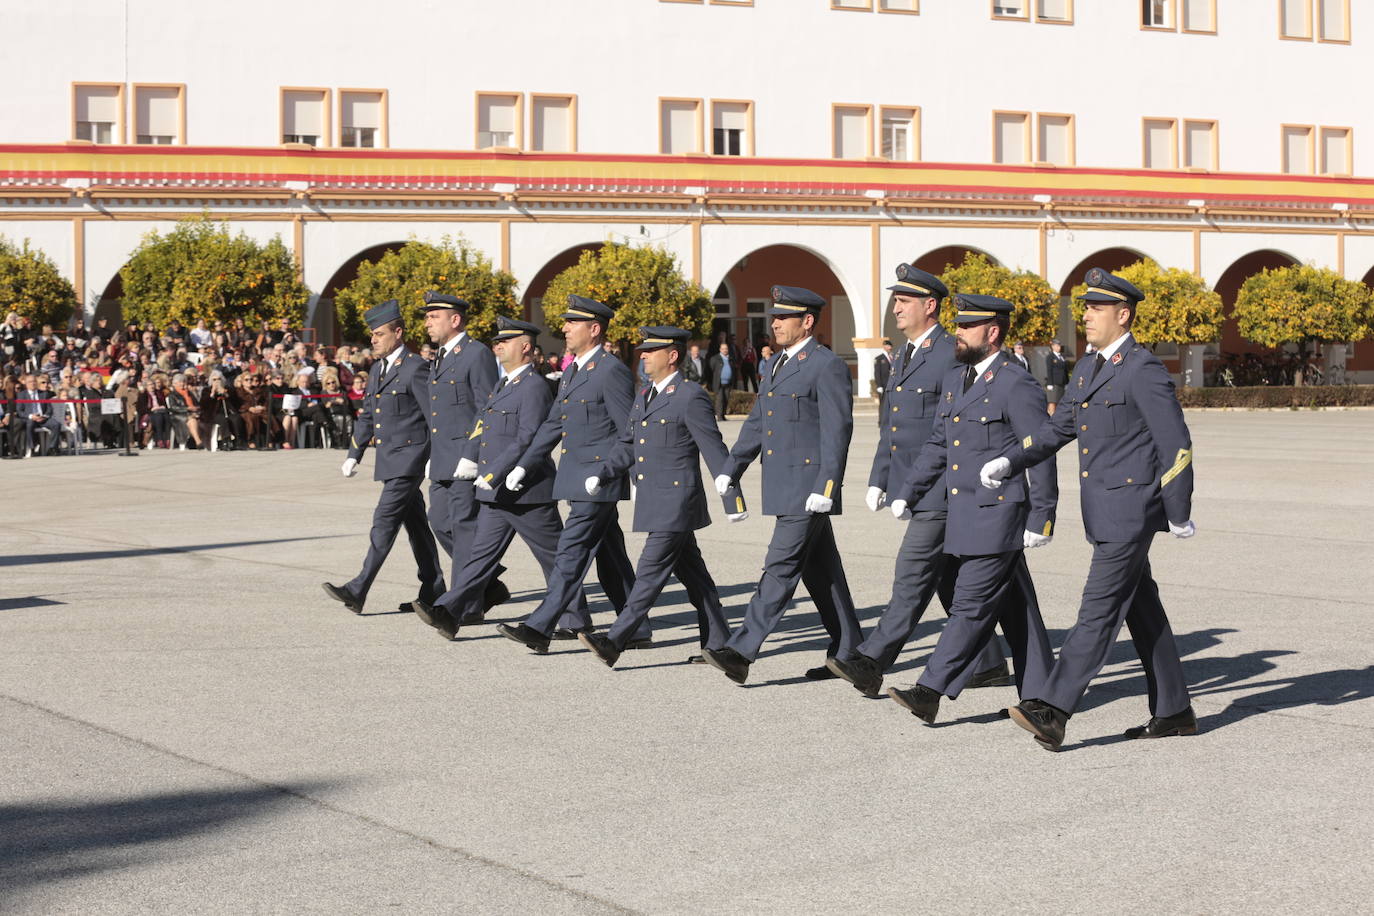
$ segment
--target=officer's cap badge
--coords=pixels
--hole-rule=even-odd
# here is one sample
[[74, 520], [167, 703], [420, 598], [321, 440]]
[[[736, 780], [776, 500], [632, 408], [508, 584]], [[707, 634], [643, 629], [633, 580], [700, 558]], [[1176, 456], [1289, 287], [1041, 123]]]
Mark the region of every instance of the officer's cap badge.
[[771, 290], [771, 295], [774, 302], [779, 302], [782, 298], [782, 289], [778, 286], [773, 286]]
[[1100, 268], [1095, 267], [1090, 269], [1085, 278], [1086, 282], [1088, 286], [1102, 286], [1108, 274]]

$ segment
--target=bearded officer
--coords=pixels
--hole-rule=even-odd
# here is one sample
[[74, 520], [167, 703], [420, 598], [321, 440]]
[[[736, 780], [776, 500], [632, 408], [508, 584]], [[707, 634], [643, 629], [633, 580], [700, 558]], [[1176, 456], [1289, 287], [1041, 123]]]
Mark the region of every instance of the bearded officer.
[[[497, 363], [489, 347], [467, 335], [467, 300], [429, 290], [424, 295], [422, 308], [426, 330], [436, 349], [430, 371], [428, 404], [430, 417], [431, 450], [427, 470], [430, 480], [429, 521], [440, 548], [452, 564], [450, 582], [456, 582], [470, 555], [478, 509], [472, 481], [456, 478], [456, 470], [474, 423], [476, 411], [491, 392], [497, 381]], [[489, 586], [482, 611], [511, 597], [508, 588], [495, 577]], [[403, 605], [401, 610], [411, 610], [413, 606]]]
[[1094, 267], [1085, 276], [1085, 337], [1096, 353], [1077, 364], [1059, 410], [1018, 447], [987, 463], [982, 472], [984, 485], [996, 489], [1010, 476], [1047, 458], [1072, 440], [1079, 441], [1081, 515], [1093, 555], [1077, 618], [1045, 683], [1008, 712], [1048, 750], [1062, 745], [1067, 721], [1078, 706], [1090, 681], [1102, 669], [1124, 621], [1146, 674], [1151, 717], [1145, 725], [1127, 730], [1127, 738], [1154, 738], [1196, 734], [1197, 726], [1175, 640], [1147, 559], [1155, 533], [1167, 530], [1180, 539], [1194, 536], [1191, 508], [1193, 481], [1191, 437], [1169, 375], [1158, 358], [1134, 339], [1130, 331], [1144, 294], [1129, 281]]
[[[703, 561], [694, 532], [711, 524], [699, 467], [703, 456], [711, 472], [723, 472], [729, 458], [714, 415], [711, 397], [700, 384], [685, 380], [679, 370], [687, 353], [688, 331], [670, 326], [641, 328], [642, 343], [636, 346], [651, 384], [637, 395], [621, 438], [599, 470], [584, 482], [589, 496], [597, 494], [605, 481], [614, 481], [628, 470], [638, 493], [634, 516], [634, 530], [648, 533], [636, 570], [635, 584], [625, 608], [607, 634], [583, 633], [578, 637], [605, 665], [614, 666], [632, 635], [648, 615], [671, 575], [676, 575], [696, 609], [701, 647], [715, 650], [724, 646], [729, 632], [716, 585]], [[747, 517], [744, 500], [737, 486], [724, 495], [728, 518], [734, 522]]]
[[[610, 482], [595, 495], [587, 494], [584, 481], [602, 467], [624, 428], [635, 394], [634, 376], [623, 362], [605, 349], [606, 332], [615, 313], [608, 305], [570, 294], [562, 328], [568, 349], [576, 357], [564, 372], [548, 415], [523, 458], [504, 480], [507, 488], [518, 493], [531, 465], [559, 444], [558, 466], [553, 496], [570, 502], [560, 541], [556, 569], [544, 600], [523, 624], [497, 626], [503, 635], [541, 654], [547, 651], [557, 618], [568, 608], [569, 598], [580, 590], [595, 555], [601, 584], [619, 614], [635, 581], [619, 524], [617, 502], [629, 498], [629, 484], [625, 474]], [[651, 633], [646, 618], [629, 645], [638, 648], [650, 645]], [[590, 617], [583, 612], [575, 628], [563, 628], [569, 639], [592, 628]]]
[[[887, 289], [893, 293], [892, 310], [897, 326], [906, 339], [893, 365], [882, 407], [883, 421], [870, 476], [866, 503], [875, 513], [885, 505], [888, 491], [898, 492], [931, 432], [945, 376], [956, 367], [956, 339], [938, 324], [940, 304], [949, 291], [937, 276], [903, 263], [896, 269], [897, 283]], [[890, 602], [852, 660], [829, 660], [829, 667], [867, 696], [878, 697], [884, 673], [895, 663], [937, 590], [944, 608], [951, 607], [956, 565], [944, 550], [947, 501], [944, 479], [934, 483], [920, 500], [909, 507], [910, 517], [897, 554]], [[997, 639], [990, 639], [976, 663], [969, 688], [1012, 683]]]
[[384, 484], [374, 513], [369, 547], [360, 573], [343, 586], [322, 583], [326, 594], [360, 615], [371, 587], [403, 525], [417, 564], [420, 583], [419, 601], [431, 601], [445, 590], [444, 578], [420, 489], [430, 446], [430, 427], [424, 405], [429, 403], [429, 373], [426, 361], [406, 348], [399, 303], [394, 298], [368, 310], [363, 317], [371, 332], [371, 350], [379, 356], [354, 423], [351, 447], [341, 470], [345, 477], [352, 477], [369, 446], [376, 446], [374, 479]]
[[[1013, 308], [1011, 302], [994, 296], [959, 294], [957, 298], [957, 368], [945, 376], [932, 432], [890, 506], [899, 517], [944, 479], [949, 490], [944, 550], [959, 560], [950, 617], [916, 685], [907, 689], [890, 688], [888, 694], [928, 725], [934, 723], [942, 696], [956, 699], [975, 673], [978, 659], [999, 623], [1013, 651], [1017, 689], [1023, 697], [1040, 687], [1054, 659], [1024, 557], [1024, 549], [1046, 545], [1051, 539], [1058, 492], [1054, 465], [1045, 463], [1012, 480], [1001, 494], [979, 486], [978, 471], [987, 458], [1030, 436], [1045, 416], [1045, 395], [1035, 379], [1003, 350]], [[1008, 600], [1018, 590], [1023, 601]]]
[[[732, 450], [726, 471], [715, 478], [718, 491], [724, 496], [757, 457], [762, 463], [763, 513], [777, 517], [761, 578], [740, 625], [722, 650], [704, 650], [704, 658], [734, 682], [743, 685], [764, 641], [779, 622], [799, 583], [804, 582], [830, 638], [825, 657], [851, 659], [862, 635], [835, 540], [830, 516], [842, 512], [842, 482], [853, 429], [851, 376], [845, 363], [812, 336], [825, 300], [812, 291], [800, 287], [774, 286], [769, 314], [779, 352], [763, 364], [759, 394]], [[825, 666], [808, 670], [809, 679], [835, 677]]]

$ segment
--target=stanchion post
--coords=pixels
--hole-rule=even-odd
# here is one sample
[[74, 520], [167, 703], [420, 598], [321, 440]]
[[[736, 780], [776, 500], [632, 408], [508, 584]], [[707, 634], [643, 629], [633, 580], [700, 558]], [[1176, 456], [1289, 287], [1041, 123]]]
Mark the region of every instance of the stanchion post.
[[127, 407], [121, 399], [121, 414], [124, 430], [124, 451], [118, 454], [122, 457], [137, 457], [139, 454], [131, 450], [131, 425], [128, 420]]

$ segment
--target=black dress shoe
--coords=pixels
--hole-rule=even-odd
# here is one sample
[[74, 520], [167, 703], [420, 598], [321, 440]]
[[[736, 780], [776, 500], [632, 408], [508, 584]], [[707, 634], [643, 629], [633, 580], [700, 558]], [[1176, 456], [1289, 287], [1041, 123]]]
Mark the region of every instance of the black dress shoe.
[[[825, 665], [805, 670], [803, 677], [809, 680], [817, 681], [833, 679], [837, 679], [838, 676]], [[827, 665], [830, 659], [827, 658]]]
[[593, 627], [590, 626], [582, 628], [557, 628], [549, 638], [558, 641], [568, 641], [577, 640], [580, 633], [589, 633], [593, 632]]
[[483, 610], [470, 612], [464, 615], [461, 619], [460, 623], [464, 626], [468, 626], [478, 624], [484, 622], [486, 612]]
[[1034, 735], [1038, 744], [1049, 750], [1057, 750], [1063, 742], [1068, 715], [1054, 707], [1035, 699], [1027, 699], [1008, 709], [1009, 716], [1011, 720]]
[[882, 683], [882, 672], [875, 660], [860, 654], [849, 660], [834, 658], [827, 659], [827, 667], [835, 674], [849, 682], [864, 695], [873, 698], [878, 698]]
[[914, 715], [927, 724], [933, 724], [939, 709], [941, 694], [933, 689], [918, 684], [912, 687], [904, 689], [896, 688], [889, 688], [887, 692], [897, 703], [907, 709]]
[[718, 650], [704, 649], [702, 654], [706, 662], [725, 673], [730, 680], [737, 684], [744, 684], [747, 678], [751, 662], [735, 650], [726, 647]]
[[967, 685], [968, 689], [1011, 685], [1015, 683], [1014, 678], [1010, 672], [1007, 664], [1005, 661], [1000, 664], [984, 671], [975, 673], [970, 679]]
[[625, 647], [626, 650], [640, 650], [653, 648], [653, 642], [652, 637], [643, 637], [641, 638], [635, 638], [628, 641]]
[[688, 657], [686, 661], [687, 664], [692, 664], [703, 665], [707, 663], [703, 655], [699, 654], [695, 654]]
[[511, 593], [508, 587], [498, 579], [492, 579], [484, 590], [483, 599], [483, 613], [498, 605], [502, 604], [511, 599]]
[[609, 667], [614, 667], [620, 656], [621, 652], [605, 635], [587, 632], [578, 634], [579, 641]]
[[345, 588], [326, 582], [321, 585], [326, 594], [333, 599], [342, 603], [355, 614], [362, 614], [363, 601]]
[[546, 654], [549, 648], [550, 638], [522, 623], [514, 626], [507, 624], [498, 624], [498, 631], [507, 638], [522, 644], [538, 654]]
[[441, 636], [450, 641], [455, 641], [460, 625], [445, 608], [416, 599], [411, 605], [416, 615], [424, 622], [438, 631]]
[[1177, 735], [1193, 735], [1197, 733], [1197, 720], [1193, 710], [1191, 706], [1179, 713], [1165, 717], [1152, 716], [1146, 725], [1128, 729], [1123, 736], [1128, 739], [1150, 738], [1159, 738]]

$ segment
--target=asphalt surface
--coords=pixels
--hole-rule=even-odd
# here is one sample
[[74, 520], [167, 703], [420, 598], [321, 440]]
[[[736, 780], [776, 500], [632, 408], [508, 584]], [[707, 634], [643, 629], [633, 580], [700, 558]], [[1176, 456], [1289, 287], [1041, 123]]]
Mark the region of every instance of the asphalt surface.
[[[1196, 456], [1195, 539], [1157, 538], [1151, 561], [1178, 638], [1203, 731], [1197, 737], [1127, 743], [1119, 734], [1147, 718], [1143, 675], [1125, 637], [1070, 725], [1064, 751], [1049, 754], [996, 712], [1016, 699], [1012, 687], [969, 691], [927, 728], [889, 700], [866, 700], [845, 683], [802, 680], [826, 643], [804, 590], [741, 688], [713, 669], [683, 663], [695, 646], [694, 616], [676, 582], [659, 603], [655, 649], [627, 653], [614, 672], [565, 643], [540, 658], [479, 625], [451, 645], [395, 606], [415, 595], [414, 568], [402, 537], [360, 617], [327, 600], [319, 582], [348, 580], [360, 564], [378, 484], [339, 476], [340, 452], [102, 455], [0, 462], [5, 505], [0, 552], [0, 912], [13, 913], [921, 912], [950, 913], [1369, 912], [1374, 906], [1374, 795], [1367, 783], [1374, 742], [1374, 551], [1374, 415], [1367, 411], [1190, 413]], [[856, 602], [869, 625], [887, 601], [900, 524], [862, 506], [877, 417], [858, 417], [838, 534]], [[1055, 645], [1072, 623], [1087, 564], [1071, 453], [1062, 465], [1058, 537], [1028, 558]], [[756, 516], [699, 533], [731, 618], [740, 618], [761, 566], [771, 521]], [[513, 597], [491, 620], [517, 619], [535, 608], [542, 584], [531, 556], [517, 542], [507, 561]], [[937, 603], [887, 683], [913, 683], [942, 626]], [[609, 605], [592, 584], [598, 624], [610, 623]], [[745, 490], [758, 505], [756, 469]]]

